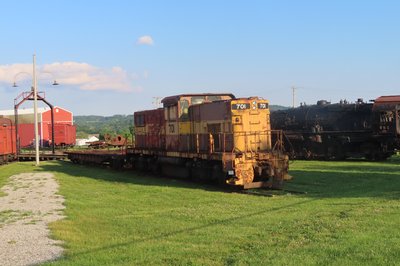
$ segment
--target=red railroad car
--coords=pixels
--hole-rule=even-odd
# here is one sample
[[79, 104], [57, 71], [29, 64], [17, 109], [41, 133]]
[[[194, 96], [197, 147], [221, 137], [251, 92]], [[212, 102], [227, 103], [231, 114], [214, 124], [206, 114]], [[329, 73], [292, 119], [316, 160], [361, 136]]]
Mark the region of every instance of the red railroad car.
[[15, 160], [17, 157], [16, 150], [15, 131], [15, 127], [10, 119], [2, 118], [0, 118], [0, 164], [6, 163], [6, 162]]
[[[56, 146], [71, 146], [75, 145], [76, 139], [76, 127], [75, 125], [65, 124], [54, 124], [54, 142]], [[52, 136], [52, 129], [50, 124], [48, 127], [49, 136]]]
[[[22, 123], [18, 125], [19, 144], [21, 148], [25, 148], [34, 146], [34, 138], [35, 140], [34, 131], [34, 124], [32, 123]], [[48, 134], [50, 133], [49, 129], [50, 125], [45, 123], [39, 123], [38, 128], [38, 130], [40, 138], [40, 144], [42, 147], [48, 145], [49, 136], [52, 136]]]

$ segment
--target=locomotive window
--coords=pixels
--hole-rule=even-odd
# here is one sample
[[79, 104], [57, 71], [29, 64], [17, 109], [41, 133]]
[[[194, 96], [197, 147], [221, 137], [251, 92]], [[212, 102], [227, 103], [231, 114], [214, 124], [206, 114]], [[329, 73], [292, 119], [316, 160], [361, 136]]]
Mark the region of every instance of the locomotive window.
[[208, 96], [208, 100], [211, 101], [216, 101], [221, 100], [221, 96]]
[[187, 100], [181, 100], [180, 103], [180, 110], [179, 115], [181, 120], [187, 120], [188, 118], [188, 113], [189, 101]]
[[176, 120], [177, 116], [177, 106], [175, 105], [176, 106], [172, 106], [168, 107], [168, 120], [172, 121], [175, 120]]
[[136, 115], [135, 118], [135, 125], [138, 126], [144, 126], [145, 124], [145, 122], [144, 115]]
[[205, 97], [203, 96], [195, 96], [191, 98], [191, 103], [192, 105], [196, 104], [200, 104], [204, 102], [205, 101]]

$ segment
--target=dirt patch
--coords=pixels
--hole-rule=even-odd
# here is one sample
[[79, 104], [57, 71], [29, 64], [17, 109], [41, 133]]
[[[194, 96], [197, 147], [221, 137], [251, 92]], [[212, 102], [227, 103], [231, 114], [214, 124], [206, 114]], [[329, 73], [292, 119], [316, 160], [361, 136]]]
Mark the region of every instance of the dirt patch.
[[1, 189], [8, 195], [0, 198], [0, 265], [29, 265], [42, 263], [46, 261], [53, 260], [61, 256], [63, 251], [59, 241], [50, 239], [50, 232], [47, 225], [49, 223], [63, 218], [64, 198], [57, 194], [58, 188], [58, 184], [51, 173], [24, 173], [10, 177], [9, 183]]

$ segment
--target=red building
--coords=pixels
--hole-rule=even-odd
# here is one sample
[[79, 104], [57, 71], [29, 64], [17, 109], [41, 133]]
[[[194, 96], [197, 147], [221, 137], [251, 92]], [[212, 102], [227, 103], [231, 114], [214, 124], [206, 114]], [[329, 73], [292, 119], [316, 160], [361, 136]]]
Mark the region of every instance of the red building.
[[[54, 109], [54, 129], [55, 145], [74, 145], [76, 140], [76, 128], [73, 124], [73, 113], [63, 108], [55, 106]], [[34, 114], [33, 109], [18, 109], [18, 133], [21, 148], [33, 145], [34, 141]], [[49, 146], [51, 143], [52, 130], [51, 123], [51, 109], [47, 107], [45, 108], [38, 108], [38, 120], [39, 126], [40, 146]], [[7, 110], [3, 111], [0, 111], [0, 117], [10, 118], [14, 122], [14, 110]]]

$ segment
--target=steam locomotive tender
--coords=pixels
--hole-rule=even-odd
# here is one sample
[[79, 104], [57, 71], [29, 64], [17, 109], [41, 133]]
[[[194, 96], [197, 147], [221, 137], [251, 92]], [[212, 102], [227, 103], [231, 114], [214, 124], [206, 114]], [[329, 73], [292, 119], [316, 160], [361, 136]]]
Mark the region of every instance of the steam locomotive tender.
[[[282, 150], [282, 131], [272, 131], [270, 127], [270, 114], [268, 101], [257, 97], [236, 99], [232, 94], [183, 94], [162, 99], [163, 107], [158, 109], [135, 112], [134, 116], [135, 130], [135, 147], [127, 150], [127, 159], [135, 168], [170, 175], [196, 179], [209, 179], [223, 183], [246, 188], [261, 187], [282, 188], [284, 180], [289, 179], [288, 170], [288, 157]], [[271, 141], [273, 134], [276, 141]]]
[[400, 133], [399, 116], [399, 109], [400, 97], [392, 96], [382, 96], [373, 101], [375, 103], [365, 103], [361, 98], [355, 103], [349, 103], [345, 101], [341, 101], [340, 103], [332, 104], [324, 100], [318, 101], [317, 105], [303, 105], [297, 108], [276, 111], [271, 113], [271, 124], [273, 129], [280, 129], [284, 131], [285, 148], [290, 154], [292, 158], [309, 159], [332, 159], [341, 160], [351, 157], [359, 158], [364, 157], [369, 160], [383, 160], [394, 154], [399, 147], [399, 137]]

